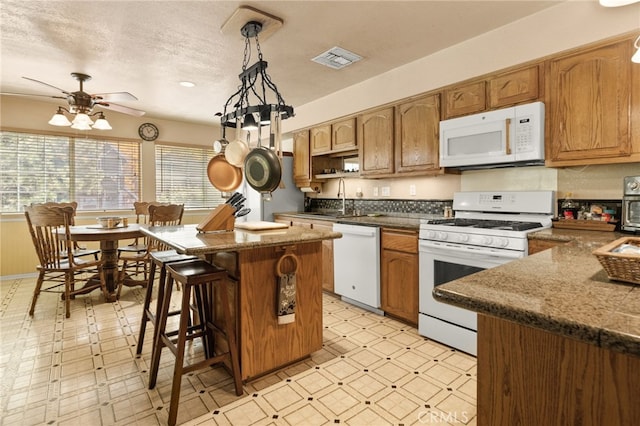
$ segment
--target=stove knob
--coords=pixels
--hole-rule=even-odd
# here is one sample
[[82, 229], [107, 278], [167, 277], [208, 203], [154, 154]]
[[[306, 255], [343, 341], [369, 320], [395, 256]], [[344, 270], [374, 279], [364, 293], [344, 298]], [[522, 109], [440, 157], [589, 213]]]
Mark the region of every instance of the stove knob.
[[438, 235], [438, 239], [443, 240], [447, 240], [448, 236], [449, 235], [445, 232], [439, 232]]
[[634, 181], [629, 184], [629, 189], [633, 190], [634, 191], [640, 189], [640, 183], [638, 181]]
[[508, 240], [505, 238], [497, 238], [495, 242], [495, 245], [499, 247], [507, 247], [508, 243]]
[[493, 242], [493, 238], [491, 237], [486, 236], [482, 238], [481, 241], [483, 245], [490, 246]]
[[461, 242], [467, 242], [469, 240], [469, 236], [466, 234], [459, 234], [458, 236], [458, 240]]
[[434, 231], [427, 231], [425, 235], [425, 238], [428, 239], [435, 239], [436, 235], [436, 232]]

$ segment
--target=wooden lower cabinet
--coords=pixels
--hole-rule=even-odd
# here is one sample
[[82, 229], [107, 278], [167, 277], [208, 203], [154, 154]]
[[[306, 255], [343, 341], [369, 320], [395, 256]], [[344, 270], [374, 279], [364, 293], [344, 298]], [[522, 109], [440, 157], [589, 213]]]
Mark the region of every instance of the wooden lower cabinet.
[[308, 356], [322, 347], [322, 290], [320, 284], [321, 264], [321, 242], [297, 244], [292, 248], [299, 261], [297, 273], [295, 321], [291, 324], [279, 325], [276, 316], [278, 278], [275, 274], [276, 265], [284, 252], [277, 247], [265, 248], [238, 252], [238, 262], [240, 273], [240, 287], [237, 306], [239, 310], [241, 371], [243, 380], [250, 380]]
[[[322, 285], [323, 289], [334, 294], [334, 268], [333, 245], [333, 240], [322, 240]], [[328, 231], [332, 231], [333, 224], [329, 222], [325, 223], [319, 222], [315, 222], [312, 226], [313, 229]]]
[[419, 275], [418, 270], [419, 266], [418, 255], [418, 232], [392, 229], [383, 229], [381, 235], [381, 281], [380, 285], [381, 297], [381, 308], [389, 315], [403, 320], [413, 325], [417, 325], [418, 319], [418, 283]]
[[[218, 253], [207, 258], [229, 272], [228, 290], [240, 353], [240, 362], [242, 381], [249, 381], [302, 359], [322, 348], [322, 338], [323, 308], [322, 304], [321, 269], [322, 243], [319, 241], [289, 246], [298, 259], [295, 318], [293, 323], [282, 325], [278, 324], [277, 313], [278, 277], [275, 272], [277, 263], [286, 252], [280, 247], [268, 247], [225, 253]], [[222, 325], [220, 297], [215, 293], [215, 320], [218, 325]], [[217, 350], [227, 349], [227, 342], [221, 337], [214, 342]]]
[[477, 424], [481, 426], [544, 425], [580, 425], [584, 426], [617, 425], [636, 425], [640, 416], [640, 405], [637, 400], [640, 393], [640, 357], [628, 355], [541, 330], [483, 314], [478, 314]]

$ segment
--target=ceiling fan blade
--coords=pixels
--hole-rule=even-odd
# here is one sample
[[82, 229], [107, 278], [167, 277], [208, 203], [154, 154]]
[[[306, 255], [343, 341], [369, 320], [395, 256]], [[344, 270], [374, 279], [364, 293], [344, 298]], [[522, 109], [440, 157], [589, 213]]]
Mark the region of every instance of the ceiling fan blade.
[[47, 86], [62, 92], [63, 93], [67, 95], [70, 95], [70, 93], [62, 89], [52, 85], [38, 80], [23, 76], [22, 78]]
[[42, 95], [38, 94], [15, 93], [9, 92], [1, 92], [0, 95], [16, 96], [37, 97], [42, 97], [58, 99], [62, 99], [67, 100], [67, 97], [63, 96]]
[[103, 108], [130, 115], [137, 116], [142, 116], [146, 113], [144, 111], [116, 104], [104, 102], [95, 102], [94, 106], [95, 105], [103, 107]]
[[102, 101], [123, 101], [138, 100], [138, 98], [128, 92], [114, 92], [112, 93], [100, 93], [91, 95], [95, 100]]

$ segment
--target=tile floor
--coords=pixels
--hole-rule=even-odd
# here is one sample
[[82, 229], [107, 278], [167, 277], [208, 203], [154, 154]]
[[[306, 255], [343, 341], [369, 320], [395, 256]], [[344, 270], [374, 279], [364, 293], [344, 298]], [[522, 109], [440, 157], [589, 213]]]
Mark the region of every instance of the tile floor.
[[[243, 396], [235, 396], [231, 379], [223, 369], [208, 369], [195, 372], [183, 379], [177, 423], [191, 425], [317, 425], [324, 424], [373, 425], [476, 424], [476, 362], [475, 358], [419, 336], [416, 329], [387, 317], [382, 317], [345, 303], [333, 296], [324, 294], [324, 347], [306, 360], [246, 384]], [[163, 425], [167, 420], [173, 356], [163, 355], [156, 389], [147, 390], [150, 355], [150, 334], [145, 339], [145, 348], [140, 358], [135, 353], [143, 293], [141, 289], [124, 289], [121, 300], [115, 303], [104, 303], [98, 292], [76, 298], [72, 303], [71, 319], [65, 319], [63, 302], [55, 294], [41, 294], [33, 318], [27, 313], [35, 279], [0, 280], [0, 425]], [[197, 356], [201, 348], [196, 342], [190, 349], [191, 356]]]

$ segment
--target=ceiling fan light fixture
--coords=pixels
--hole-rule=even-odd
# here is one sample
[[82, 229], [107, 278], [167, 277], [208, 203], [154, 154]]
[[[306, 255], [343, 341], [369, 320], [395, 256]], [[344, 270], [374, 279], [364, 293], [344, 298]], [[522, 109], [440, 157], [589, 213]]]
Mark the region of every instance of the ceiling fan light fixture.
[[94, 124], [94, 123], [91, 119], [87, 114], [83, 112], [78, 112], [72, 122], [75, 125], [82, 125], [87, 124], [85, 125], [90, 126]]
[[78, 130], [91, 130], [91, 126], [87, 123], [81, 122], [77, 122], [79, 123], [73, 123], [71, 126], [71, 128]]
[[98, 117], [92, 127], [93, 129], [102, 130], [112, 130], [112, 128], [110, 124], [106, 119], [103, 113], [101, 112], [100, 111]]
[[72, 124], [64, 114], [63, 111], [62, 107], [58, 107], [57, 111], [52, 117], [49, 121], [48, 124], [55, 126], [71, 126]]

